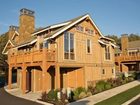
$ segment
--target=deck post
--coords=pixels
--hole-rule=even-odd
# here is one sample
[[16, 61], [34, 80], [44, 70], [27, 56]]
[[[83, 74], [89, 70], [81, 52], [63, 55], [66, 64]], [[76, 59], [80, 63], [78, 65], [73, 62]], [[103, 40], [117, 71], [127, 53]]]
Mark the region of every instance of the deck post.
[[23, 65], [22, 70], [22, 94], [25, 94], [26, 92], [26, 69], [25, 65]]
[[8, 89], [11, 89], [12, 79], [12, 69], [13, 68], [9, 67], [8, 74]]

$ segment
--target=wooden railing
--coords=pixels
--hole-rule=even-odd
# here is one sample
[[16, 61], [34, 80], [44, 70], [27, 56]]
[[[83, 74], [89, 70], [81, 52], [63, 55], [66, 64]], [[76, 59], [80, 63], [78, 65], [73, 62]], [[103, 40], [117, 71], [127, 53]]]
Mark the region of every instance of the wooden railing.
[[122, 62], [129, 61], [140, 61], [140, 54], [139, 53], [137, 54], [129, 54], [123, 55], [115, 56], [115, 62], [121, 62], [124, 61]]
[[45, 50], [40, 50], [32, 52], [28, 52], [20, 54], [13, 55], [9, 55], [8, 58], [8, 60], [9, 64], [21, 63], [25, 62], [23, 63], [39, 62], [43, 61], [44, 60], [48, 62], [55, 62], [56, 60], [56, 52], [53, 50], [43, 49]]

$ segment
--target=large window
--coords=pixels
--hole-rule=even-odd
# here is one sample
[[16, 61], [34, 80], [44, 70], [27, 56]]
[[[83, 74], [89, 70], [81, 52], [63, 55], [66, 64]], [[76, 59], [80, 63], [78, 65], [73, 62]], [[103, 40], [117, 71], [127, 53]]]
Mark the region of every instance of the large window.
[[75, 59], [74, 50], [74, 34], [67, 32], [65, 32], [64, 35], [64, 57], [65, 59], [69, 59], [74, 60]]
[[91, 53], [91, 40], [89, 39], [87, 39], [87, 53]]
[[110, 60], [110, 48], [111, 47], [107, 46], [105, 48], [105, 58], [106, 60]]

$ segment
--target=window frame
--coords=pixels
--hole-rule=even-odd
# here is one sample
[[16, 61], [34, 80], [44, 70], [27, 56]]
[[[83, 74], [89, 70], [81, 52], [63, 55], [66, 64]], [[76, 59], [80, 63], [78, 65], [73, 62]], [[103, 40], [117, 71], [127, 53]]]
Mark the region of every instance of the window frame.
[[[76, 59], [75, 54], [75, 40], [74, 33], [70, 32], [64, 32], [64, 38], [63, 36], [64, 40], [63, 42], [64, 44], [64, 48], [63, 52], [64, 50], [63, 56], [64, 60], [72, 60], [72, 61]], [[68, 52], [65, 51], [65, 37], [66, 33], [68, 36]], [[71, 34], [73, 37], [73, 52], [71, 52]], [[68, 54], [68, 58], [65, 57], [66, 52]], [[72, 59], [72, 55], [73, 53], [73, 57]]]
[[[92, 54], [92, 43], [91, 39], [87, 39], [86, 42], [86, 53], [88, 54]], [[88, 40], [90, 45], [89, 47], [90, 49], [90, 52], [88, 52]]]
[[110, 61], [111, 59], [111, 51], [110, 46], [106, 45], [104, 50], [105, 52], [104, 51], [104, 56], [105, 60]]

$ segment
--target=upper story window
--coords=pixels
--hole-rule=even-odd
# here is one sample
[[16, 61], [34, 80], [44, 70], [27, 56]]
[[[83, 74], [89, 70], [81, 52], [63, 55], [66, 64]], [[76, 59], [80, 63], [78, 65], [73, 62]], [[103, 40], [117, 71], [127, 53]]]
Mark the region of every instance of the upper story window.
[[90, 55], [91, 51], [91, 40], [89, 39], [87, 39], [87, 53], [89, 53]]
[[47, 39], [44, 43], [44, 48], [48, 48], [47, 49], [49, 48], [49, 44]]
[[110, 60], [110, 48], [111, 47], [107, 46], [105, 48], [105, 58], [106, 60]]
[[102, 69], [102, 74], [105, 74], [105, 69]]
[[91, 29], [87, 28], [85, 28], [85, 32], [90, 35], [93, 35], [94, 33], [95, 32]]
[[74, 48], [74, 34], [69, 32], [65, 32], [64, 35], [64, 59], [68, 59], [73, 60], [75, 59]]
[[83, 32], [84, 30], [84, 28], [82, 26], [78, 25], [76, 27], [77, 30]]

